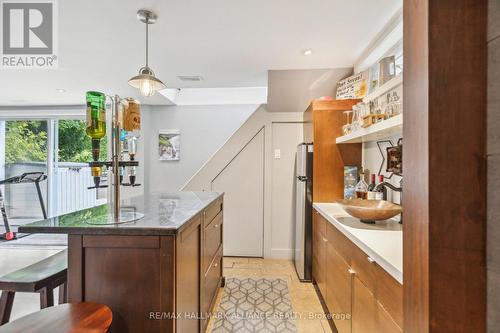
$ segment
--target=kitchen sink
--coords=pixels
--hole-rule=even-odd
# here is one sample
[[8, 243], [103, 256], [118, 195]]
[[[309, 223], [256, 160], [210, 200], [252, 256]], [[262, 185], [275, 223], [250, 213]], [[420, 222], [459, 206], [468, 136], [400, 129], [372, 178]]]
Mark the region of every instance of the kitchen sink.
[[376, 221], [380, 221], [387, 220], [403, 212], [401, 206], [388, 201], [380, 200], [371, 200], [353, 199], [351, 200], [337, 200], [338, 204], [351, 216], [357, 218], [362, 222], [372, 224]]
[[365, 223], [361, 222], [359, 218], [348, 216], [346, 217], [337, 217], [336, 220], [340, 223], [348, 227], [353, 228], [367, 230], [373, 230], [396, 231], [401, 231], [403, 226], [397, 222], [399, 221], [392, 219], [378, 221], [375, 223]]

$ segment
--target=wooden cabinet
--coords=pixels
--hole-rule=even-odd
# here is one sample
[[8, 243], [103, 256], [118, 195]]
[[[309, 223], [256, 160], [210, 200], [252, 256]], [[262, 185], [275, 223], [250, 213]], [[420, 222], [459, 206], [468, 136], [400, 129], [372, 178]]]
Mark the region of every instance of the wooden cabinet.
[[357, 166], [361, 166], [361, 152], [362, 148], [361, 144], [337, 145], [335, 138], [342, 135], [341, 129], [345, 122], [345, 116], [342, 112], [352, 109], [353, 105], [361, 101], [357, 99], [351, 99], [347, 100], [313, 100], [304, 114], [304, 141], [314, 143], [313, 167], [313, 179], [318, 180], [313, 182], [313, 197], [315, 202], [329, 202], [343, 198], [344, 191], [343, 187], [344, 165]]
[[313, 274], [313, 278], [317, 285], [320, 291], [323, 295], [327, 295], [326, 284], [326, 226], [325, 221], [317, 211], [314, 211], [313, 216], [313, 268], [312, 266]]
[[352, 333], [402, 333], [402, 329], [395, 323], [393, 319], [382, 305], [358, 277], [354, 277], [353, 281], [352, 314]]
[[222, 267], [223, 235], [223, 202], [221, 198], [207, 208], [203, 214], [202, 233], [202, 261], [201, 265], [202, 269], [201, 282], [201, 293], [200, 312], [203, 318], [201, 321], [201, 332], [205, 332], [208, 322], [208, 318], [214, 303], [218, 289], [222, 283], [223, 275]]
[[402, 332], [403, 316], [402, 286], [366, 254], [337, 229], [318, 212], [314, 209], [313, 216], [313, 278], [318, 288], [339, 333], [392, 333]]

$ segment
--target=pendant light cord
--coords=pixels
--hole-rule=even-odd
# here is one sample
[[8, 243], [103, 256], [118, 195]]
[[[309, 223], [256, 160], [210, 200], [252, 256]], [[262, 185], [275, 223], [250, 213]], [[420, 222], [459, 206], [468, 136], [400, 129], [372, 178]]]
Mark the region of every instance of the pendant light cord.
[[146, 24], [146, 68], [150, 68], [148, 66], [148, 33], [149, 19], [146, 19], [145, 26]]

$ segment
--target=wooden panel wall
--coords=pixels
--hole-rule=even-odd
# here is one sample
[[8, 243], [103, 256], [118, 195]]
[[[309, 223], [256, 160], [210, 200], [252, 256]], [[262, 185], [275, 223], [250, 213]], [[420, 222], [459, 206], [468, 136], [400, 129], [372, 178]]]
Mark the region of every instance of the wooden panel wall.
[[486, 32], [487, 0], [404, 0], [404, 127], [403, 131], [405, 151], [404, 166], [405, 173], [404, 184], [404, 333], [485, 332], [486, 304], [485, 264], [486, 190]]

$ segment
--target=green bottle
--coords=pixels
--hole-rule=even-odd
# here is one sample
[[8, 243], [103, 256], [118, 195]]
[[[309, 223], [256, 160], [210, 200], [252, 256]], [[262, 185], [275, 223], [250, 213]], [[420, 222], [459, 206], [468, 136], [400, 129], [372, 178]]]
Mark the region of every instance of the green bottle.
[[100, 139], [106, 135], [106, 112], [105, 107], [106, 97], [103, 93], [92, 91], [86, 93], [87, 110], [86, 115], [87, 130], [86, 128], [87, 133], [92, 139], [92, 155], [94, 161], [98, 161], [100, 152]]

